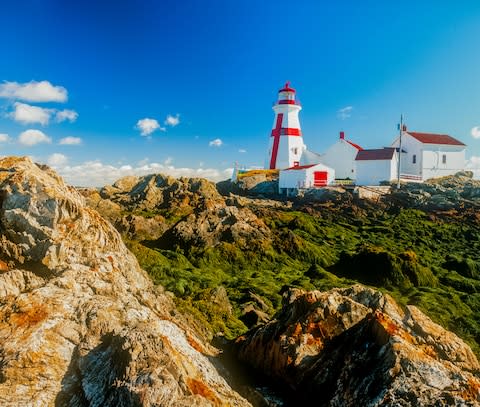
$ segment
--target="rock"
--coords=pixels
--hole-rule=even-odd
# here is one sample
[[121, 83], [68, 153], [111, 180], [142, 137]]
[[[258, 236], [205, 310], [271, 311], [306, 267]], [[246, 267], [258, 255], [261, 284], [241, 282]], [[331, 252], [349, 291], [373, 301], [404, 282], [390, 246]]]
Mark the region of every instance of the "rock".
[[154, 287], [134, 257], [125, 247], [118, 232], [94, 210], [85, 206], [85, 200], [76, 190], [68, 186], [48, 167], [35, 165], [29, 158], [9, 158], [0, 159], [0, 259], [9, 265], [9, 270], [0, 273], [0, 405], [5, 406], [48, 405], [91, 406], [111, 406], [152, 405], [173, 406], [250, 405], [232, 390], [208, 359], [216, 354], [215, 350], [187, 325], [161, 287]]
[[134, 176], [126, 176], [122, 178], [121, 178], [114, 183], [113, 186], [115, 188], [121, 192], [126, 192], [131, 191], [134, 187], [136, 185], [140, 182], [140, 177]]
[[266, 323], [269, 319], [269, 315], [262, 311], [257, 309], [251, 304], [246, 304], [242, 309], [242, 315], [238, 318], [249, 328], [255, 327]]
[[327, 187], [315, 189], [309, 189], [302, 192], [298, 197], [300, 199], [309, 202], [321, 202], [340, 201], [344, 199], [348, 199], [348, 195], [345, 188], [339, 186], [337, 187]]
[[178, 179], [160, 174], [153, 174], [141, 177], [126, 177], [119, 180], [112, 186], [102, 188], [101, 194], [104, 199], [108, 199], [120, 205], [127, 210], [132, 211], [152, 211], [162, 209], [176, 208], [194, 205], [201, 201], [210, 201], [223, 200], [213, 183], [201, 178], [180, 178]]
[[236, 244], [239, 248], [258, 245], [268, 245], [270, 241], [270, 229], [248, 208], [260, 201], [264, 207], [289, 207], [280, 202], [269, 200], [254, 200], [246, 198], [234, 197], [225, 198], [219, 194], [214, 184], [204, 179], [194, 178], [181, 178], [177, 179], [159, 174], [153, 174], [142, 177], [125, 177], [110, 186], [102, 188], [100, 192], [82, 189], [82, 195], [86, 197], [88, 205], [96, 209], [111, 221], [120, 232], [131, 238], [138, 240], [160, 240], [160, 247], [173, 248], [177, 246], [188, 247], [195, 245], [202, 247], [214, 246], [223, 241]]
[[187, 248], [194, 246], [204, 248], [214, 246], [222, 242], [234, 243], [239, 248], [251, 248], [256, 246], [262, 247], [271, 243], [271, 231], [260, 218], [258, 218], [249, 208], [240, 208], [233, 206], [226, 206], [222, 202], [200, 207], [195, 211], [180, 221], [169, 231], [167, 239]]
[[160, 238], [169, 228], [168, 222], [160, 215], [156, 215], [150, 218], [145, 217], [143, 216], [130, 214], [130, 215], [123, 216], [119, 219], [117, 218], [114, 222], [115, 227], [123, 234], [124, 234], [129, 238], [133, 238], [139, 240], [155, 240]]
[[470, 171], [462, 171], [452, 175], [428, 180], [423, 183], [407, 183], [402, 185], [400, 190], [393, 190], [391, 197], [387, 197], [387, 200], [392, 200], [404, 206], [420, 208], [426, 210], [447, 210], [461, 208], [468, 206], [476, 208], [480, 205], [480, 180], [473, 180], [473, 173]]
[[122, 212], [121, 206], [113, 202], [109, 199], [102, 198], [98, 190], [91, 188], [78, 188], [78, 190], [85, 199], [87, 205], [102, 214], [102, 216], [111, 221], [113, 221], [121, 216]]
[[252, 170], [249, 175], [244, 175], [235, 182], [228, 180], [217, 183], [217, 188], [220, 193], [224, 195], [227, 195], [231, 193], [242, 195], [257, 196], [265, 196], [274, 197], [278, 195], [278, 171], [267, 171], [259, 170], [261, 171]]
[[363, 286], [357, 285], [346, 289], [335, 289], [325, 292], [291, 289], [284, 294], [283, 308], [272, 321], [237, 339], [238, 352], [241, 359], [291, 388], [300, 406], [314, 399], [317, 406], [355, 406], [480, 405], [480, 381], [477, 376], [480, 371], [480, 365], [472, 351], [461, 339], [434, 323], [414, 306], [408, 306], [404, 311], [389, 296]]

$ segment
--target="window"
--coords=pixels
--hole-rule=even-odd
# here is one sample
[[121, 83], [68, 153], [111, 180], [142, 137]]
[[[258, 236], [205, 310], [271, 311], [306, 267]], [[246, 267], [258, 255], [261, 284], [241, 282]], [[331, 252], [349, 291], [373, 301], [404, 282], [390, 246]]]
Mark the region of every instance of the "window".
[[443, 154], [442, 157], [442, 163], [445, 164], [446, 164], [447, 160], [447, 158], [446, 154]]
[[416, 157], [415, 153], [412, 157], [412, 163], [415, 164], [416, 164]]
[[296, 148], [293, 148], [293, 152], [296, 156], [298, 153], [298, 148], [294, 147]]

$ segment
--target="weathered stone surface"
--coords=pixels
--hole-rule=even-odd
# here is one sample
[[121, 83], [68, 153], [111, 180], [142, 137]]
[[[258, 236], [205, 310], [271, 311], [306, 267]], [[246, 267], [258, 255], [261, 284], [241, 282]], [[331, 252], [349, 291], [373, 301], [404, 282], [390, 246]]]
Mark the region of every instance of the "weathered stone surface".
[[243, 195], [258, 196], [278, 196], [278, 172], [276, 173], [258, 173], [240, 178], [236, 183], [229, 180], [223, 181], [216, 184], [218, 191], [224, 195], [227, 195], [231, 193]]
[[[175, 244], [186, 247], [193, 245], [201, 247], [214, 246], [223, 241], [237, 244], [240, 248], [255, 241], [260, 245], [270, 243], [270, 230], [252, 211], [249, 206], [257, 206], [258, 200], [236, 197], [224, 197], [220, 195], [214, 184], [204, 179], [194, 178], [181, 178], [177, 179], [159, 174], [154, 174], [142, 177], [126, 177], [118, 181], [112, 186], [104, 187], [99, 193], [84, 189], [80, 191], [87, 201], [88, 205], [96, 209], [111, 221], [120, 232], [136, 239], [155, 240], [162, 239], [167, 246]], [[266, 200], [263, 206], [285, 206], [280, 202]], [[131, 212], [125, 216], [124, 212]]]
[[240, 357], [265, 373], [288, 384], [295, 393], [300, 405], [314, 399], [317, 406], [397, 406], [450, 405], [475, 406], [480, 404], [480, 365], [470, 348], [459, 338], [433, 322], [412, 305], [402, 310], [389, 296], [365, 287], [357, 285], [347, 289], [334, 289], [328, 292], [291, 290], [284, 295], [284, 307], [274, 320], [237, 340]]
[[195, 245], [200, 247], [213, 246], [221, 242], [235, 242], [238, 247], [244, 247], [255, 244], [260, 245], [269, 243], [271, 234], [270, 230], [261, 219], [259, 219], [249, 208], [239, 208], [235, 206], [227, 206], [222, 202], [211, 204], [207, 206], [199, 206], [195, 211], [179, 222], [169, 231], [177, 242], [187, 246]]
[[193, 206], [200, 202], [222, 200], [214, 184], [204, 179], [198, 178], [182, 178], [176, 179], [172, 177], [159, 174], [154, 174], [141, 177], [126, 177], [119, 180], [112, 186], [105, 187], [99, 192], [104, 199], [109, 199], [120, 205], [125, 209], [132, 211], [152, 211], [162, 209], [167, 209], [173, 207], [179, 208], [189, 206]]
[[200, 406], [249, 405], [246, 401], [232, 390], [207, 358], [217, 352], [187, 326], [175, 309], [170, 297], [154, 286], [123, 243], [118, 232], [95, 211], [85, 206], [83, 197], [75, 190], [69, 187], [49, 168], [37, 166], [27, 158], [5, 158], [0, 160], [0, 258], [9, 270], [0, 273], [0, 405], [5, 406], [53, 405], [86, 406]]
[[407, 183], [402, 185], [400, 190], [392, 190], [392, 196], [387, 198], [400, 203], [405, 206], [412, 207], [416, 207], [428, 210], [446, 210], [468, 206], [473, 206], [478, 208], [480, 204], [480, 180], [472, 179], [473, 173], [468, 171], [462, 171], [454, 175], [431, 179], [423, 183]]

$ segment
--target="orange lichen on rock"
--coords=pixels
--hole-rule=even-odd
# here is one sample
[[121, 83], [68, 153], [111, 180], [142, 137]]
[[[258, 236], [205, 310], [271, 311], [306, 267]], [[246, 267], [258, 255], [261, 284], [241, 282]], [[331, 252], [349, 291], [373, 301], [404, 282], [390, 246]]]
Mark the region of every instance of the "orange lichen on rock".
[[202, 346], [196, 341], [194, 339], [192, 336], [187, 334], [186, 337], [187, 341], [190, 345], [193, 348], [199, 352], [204, 354], [205, 352]]
[[432, 345], [424, 345], [419, 348], [423, 351], [423, 353], [435, 359], [439, 358], [437, 353]]
[[460, 396], [465, 400], [470, 401], [480, 401], [480, 381], [473, 377], [468, 379], [467, 385], [464, 390], [460, 392]]
[[7, 263], [1, 260], [0, 261], [0, 272], [5, 272], [9, 271], [9, 268]]
[[10, 314], [10, 323], [15, 325], [18, 327], [25, 327], [27, 328], [37, 324], [45, 319], [48, 315], [47, 311], [47, 307], [43, 304], [31, 304], [28, 308], [19, 310], [19, 312]]
[[204, 383], [198, 380], [191, 378], [187, 378], [187, 385], [190, 390], [193, 394], [198, 395], [212, 402], [214, 405], [219, 406], [222, 404], [211, 388]]
[[377, 310], [376, 312], [375, 310], [375, 319], [384, 327], [386, 332], [390, 335], [392, 336], [396, 335], [399, 331], [399, 328], [397, 324], [396, 324], [389, 318], [383, 313]]
[[292, 337], [296, 338], [301, 335], [303, 331], [300, 323], [296, 323], [298, 324], [295, 324], [294, 329], [291, 335]]
[[322, 328], [322, 323], [320, 322], [309, 322], [307, 325], [306, 333], [309, 333], [315, 337], [325, 338], [326, 336], [323, 329]]

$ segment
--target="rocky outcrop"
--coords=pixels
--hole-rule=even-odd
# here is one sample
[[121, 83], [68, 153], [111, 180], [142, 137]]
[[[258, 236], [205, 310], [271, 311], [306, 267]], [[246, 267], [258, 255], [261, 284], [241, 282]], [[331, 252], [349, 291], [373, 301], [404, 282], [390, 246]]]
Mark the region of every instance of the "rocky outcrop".
[[181, 178], [177, 179], [159, 174], [155, 174], [142, 177], [126, 177], [119, 180], [111, 186], [104, 187], [99, 191], [84, 189], [79, 191], [85, 197], [88, 205], [96, 209], [113, 223], [120, 232], [135, 240], [158, 240], [161, 247], [172, 248], [176, 246], [187, 248], [193, 246], [204, 248], [214, 246], [222, 242], [235, 243], [239, 247], [268, 245], [270, 241], [270, 231], [263, 221], [257, 217], [250, 208], [255, 206], [284, 207], [283, 203], [270, 200], [258, 200], [234, 196], [224, 197], [218, 192], [214, 184], [204, 179], [190, 178]]
[[253, 248], [253, 246], [261, 247], [270, 243], [270, 230], [261, 219], [259, 219], [249, 208], [239, 208], [235, 206], [227, 206], [223, 203], [216, 203], [206, 206], [198, 206], [195, 211], [180, 221], [169, 231], [167, 239], [172, 238], [182, 246], [189, 247], [193, 246], [200, 247], [209, 247], [217, 245], [221, 242], [234, 243], [240, 248]]
[[50, 405], [89, 406], [200, 406], [249, 405], [246, 401], [231, 389], [209, 360], [217, 351], [202, 340], [197, 333], [189, 328], [176, 310], [170, 297], [159, 287], [155, 287], [122, 242], [120, 234], [94, 210], [85, 206], [83, 196], [67, 185], [48, 167], [38, 166], [27, 158], [5, 158], [0, 161], [0, 370], [0, 405], [5, 406]]
[[452, 175], [428, 180], [423, 183], [411, 183], [403, 184], [400, 190], [393, 190], [391, 195], [388, 199], [407, 207], [414, 207], [429, 210], [447, 210], [468, 207], [473, 207], [478, 208], [480, 205], [480, 180], [473, 179], [473, 173], [468, 171], [463, 171]]
[[222, 200], [221, 196], [213, 183], [201, 178], [181, 178], [177, 179], [172, 177], [160, 174], [154, 174], [141, 177], [128, 176], [117, 181], [111, 186], [106, 186], [100, 190], [100, 194], [103, 199], [108, 199], [129, 211], [152, 211], [162, 209], [189, 207], [195, 206], [199, 203], [204, 202], [212, 202]]
[[451, 405], [474, 406], [480, 404], [480, 365], [470, 348], [459, 338], [433, 322], [412, 305], [403, 310], [389, 296], [365, 287], [357, 285], [346, 289], [334, 289], [328, 292], [291, 290], [285, 293], [283, 308], [274, 320], [237, 340], [240, 357], [269, 376], [280, 380], [295, 391], [295, 399], [298, 405], [313, 400], [319, 406], [388, 406]]
[[279, 173], [275, 170], [253, 170], [239, 176], [238, 181], [232, 182], [231, 180], [227, 180], [219, 182], [216, 185], [219, 192], [224, 195], [228, 195], [231, 193], [242, 195], [270, 197], [274, 197], [278, 195], [278, 179]]

